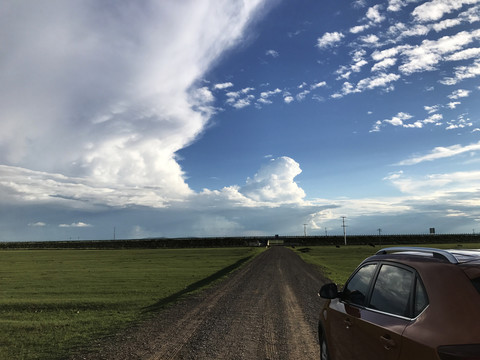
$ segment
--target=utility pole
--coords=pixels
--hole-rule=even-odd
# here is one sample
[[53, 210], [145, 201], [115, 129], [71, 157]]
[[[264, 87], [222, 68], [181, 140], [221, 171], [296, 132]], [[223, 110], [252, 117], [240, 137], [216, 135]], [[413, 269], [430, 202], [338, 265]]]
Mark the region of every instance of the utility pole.
[[116, 229], [114, 226], [113, 231], [113, 240], [117, 239], [116, 238]]
[[303, 224], [304, 226], [304, 235], [306, 238], [307, 235], [306, 226], [309, 224]]
[[382, 229], [380, 228], [376, 230], [378, 231], [378, 234], [380, 237], [381, 233]]
[[342, 216], [341, 219], [342, 217], [342, 223], [344, 238], [344, 242], [345, 246], [347, 245], [346, 234], [346, 228], [347, 226], [345, 224], [345, 220], [346, 216]]
[[327, 227], [325, 227], [325, 234], [326, 238], [328, 235], [327, 231]]

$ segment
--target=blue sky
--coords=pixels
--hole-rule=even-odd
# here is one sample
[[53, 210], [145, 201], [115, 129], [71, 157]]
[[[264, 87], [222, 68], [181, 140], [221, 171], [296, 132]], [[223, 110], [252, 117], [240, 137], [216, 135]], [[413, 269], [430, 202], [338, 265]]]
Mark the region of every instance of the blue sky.
[[0, 82], [0, 241], [23, 240], [110, 239], [115, 228], [117, 238], [202, 236], [303, 235], [305, 223], [308, 235], [342, 234], [341, 217], [346, 215], [347, 233], [383, 234], [426, 233], [431, 226], [441, 233], [469, 233], [480, 230], [480, 0], [292, 1], [171, 1], [140, 2], [51, 1], [14, 1], [0, 4]]

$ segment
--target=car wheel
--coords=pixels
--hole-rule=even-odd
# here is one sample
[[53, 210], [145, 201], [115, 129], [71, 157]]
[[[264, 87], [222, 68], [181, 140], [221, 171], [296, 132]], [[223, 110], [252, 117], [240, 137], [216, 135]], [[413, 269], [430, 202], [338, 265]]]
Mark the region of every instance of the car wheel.
[[326, 340], [325, 335], [323, 332], [320, 338], [320, 359], [323, 360], [329, 360], [328, 350]]

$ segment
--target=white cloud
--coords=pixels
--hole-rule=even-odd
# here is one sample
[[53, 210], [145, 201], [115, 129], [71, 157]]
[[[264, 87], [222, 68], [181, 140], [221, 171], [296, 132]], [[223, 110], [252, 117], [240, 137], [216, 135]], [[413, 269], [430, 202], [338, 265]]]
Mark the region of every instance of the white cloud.
[[480, 48], [470, 48], [455, 53], [445, 58], [448, 61], [454, 61], [467, 60], [472, 58], [476, 58], [480, 56]]
[[453, 99], [457, 99], [467, 97], [470, 95], [471, 91], [469, 90], [462, 89], [458, 89], [454, 91], [449, 95], [448, 94], [448, 98]]
[[388, 0], [388, 5], [387, 10], [390, 11], [395, 12], [399, 11], [404, 7], [411, 3], [419, 2], [421, 0]]
[[230, 105], [237, 109], [241, 109], [250, 105], [255, 98], [255, 96], [253, 95], [247, 95], [247, 96], [237, 100], [233, 101], [227, 100], [228, 103], [230, 103]]
[[407, 61], [398, 68], [405, 74], [411, 74], [417, 72], [435, 70], [437, 65], [442, 59], [444, 55], [461, 50], [466, 45], [472, 42], [479, 34], [475, 32], [470, 33], [463, 31], [451, 36], [445, 36], [437, 40], [423, 40], [421, 45], [402, 49], [402, 54], [407, 57]]
[[367, 44], [376, 44], [380, 41], [379, 40], [378, 36], [374, 34], [371, 34], [366, 36], [360, 37], [360, 40]]
[[447, 105], [447, 107], [451, 109], [455, 109], [457, 106], [461, 104], [461, 102], [449, 102]]
[[448, 121], [447, 123], [448, 127], [445, 129], [448, 130], [461, 129], [474, 126], [472, 121], [468, 118], [467, 119], [465, 114], [460, 114], [457, 119]]
[[343, 33], [337, 32], [333, 32], [331, 33], [327, 32], [321, 37], [317, 39], [317, 47], [322, 48], [326, 48], [334, 45], [339, 42], [343, 39], [345, 35]]
[[381, 73], [377, 76], [370, 77], [360, 80], [357, 84], [356, 91], [362, 91], [366, 89], [373, 89], [379, 87], [384, 87], [391, 83], [400, 79], [400, 75], [392, 73], [387, 74], [385, 73]]
[[432, 106], [424, 106], [424, 108], [429, 114], [434, 113], [439, 111], [440, 106], [439, 105], [436, 105]]
[[224, 89], [229, 88], [233, 86], [233, 83], [229, 82], [224, 82], [226, 83], [219, 83], [214, 85], [214, 89]]
[[349, 29], [350, 33], [356, 34], [364, 31], [371, 27], [370, 26], [369, 24], [364, 24], [366, 25], [361, 25], [355, 26]]
[[312, 90], [322, 87], [324, 87], [328, 84], [324, 81], [316, 83], [310, 86], [311, 90]]
[[461, 24], [462, 20], [459, 18], [455, 18], [457, 19], [447, 19], [442, 21], [438, 23], [433, 24], [433, 26], [432, 26], [435, 31], [439, 32], [444, 30], [458, 25]]
[[267, 99], [269, 98], [260, 98], [256, 101], [258, 102], [266, 105], [274, 103], [270, 100]]
[[379, 120], [375, 122], [370, 132], [379, 132], [383, 124], [388, 124], [396, 127], [411, 128], [422, 128], [426, 125], [431, 124], [437, 125], [435, 126], [441, 125], [441, 120], [443, 119], [443, 115], [439, 114], [434, 114], [424, 119], [420, 120], [416, 120], [410, 123], [406, 121], [414, 117], [410, 114], [402, 112], [399, 112], [398, 114], [390, 119]]
[[453, 157], [462, 154], [469, 152], [476, 151], [480, 151], [480, 142], [464, 146], [460, 145], [455, 145], [448, 147], [437, 147], [433, 149], [429, 154], [423, 155], [414, 156], [408, 159], [399, 162], [397, 165], [415, 165], [427, 161], [432, 161], [440, 159]]
[[91, 227], [92, 225], [84, 223], [85, 222], [75, 222], [77, 223], [67, 224], [60, 224], [59, 227], [68, 228], [78, 228], [87, 227]]
[[459, 66], [454, 69], [454, 77], [447, 77], [439, 82], [445, 85], [455, 85], [460, 82], [466, 79], [474, 78], [475, 77], [480, 76], [480, 59], [476, 59], [472, 65], [466, 66]]
[[366, 17], [371, 21], [374, 23], [379, 23], [385, 20], [385, 16], [384, 16], [381, 14], [380, 13], [381, 6], [380, 5], [376, 5], [374, 6], [369, 8], [366, 14]]
[[310, 90], [305, 90], [301, 92], [296, 95], [296, 99], [299, 101], [303, 101], [305, 98], [310, 92]]
[[267, 50], [266, 53], [267, 56], [271, 56], [271, 57], [275, 58], [279, 57], [279, 55], [278, 51], [274, 50], [270, 49], [272, 50]]
[[410, 45], [400, 45], [398, 46], [386, 49], [379, 51], [378, 50], [374, 51], [371, 55], [372, 59], [376, 61], [381, 61], [387, 58], [394, 58], [405, 50], [410, 49]]
[[414, 26], [406, 27], [401, 31], [397, 39], [397, 41], [401, 40], [408, 37], [422, 36], [426, 36], [430, 31], [430, 28], [431, 27], [419, 24]]
[[435, 21], [440, 19], [446, 14], [459, 9], [466, 4], [475, 4], [479, 2], [478, 0], [433, 0], [424, 3], [416, 7], [412, 13], [416, 21], [425, 22]]
[[385, 58], [385, 59], [380, 61], [373, 66], [371, 70], [372, 72], [377, 71], [383, 71], [390, 67], [394, 66], [396, 64], [397, 60], [398, 59], [392, 58]]
[[19, 168], [36, 168], [48, 174], [61, 173], [72, 180], [71, 185], [78, 185], [76, 178], [80, 177], [99, 185], [82, 187], [82, 191], [92, 190], [91, 198], [96, 198], [102, 191], [110, 202], [108, 191], [124, 190], [131, 201], [134, 197], [126, 188], [156, 188], [157, 198], [181, 198], [191, 194], [183, 172], [176, 160], [176, 152], [194, 141], [205, 128], [213, 111], [209, 105], [214, 97], [207, 88], [195, 86], [203, 75], [225, 50], [241, 41], [245, 28], [260, 9], [261, 1], [218, 3], [214, 1], [174, 1], [103, 4], [95, 2], [58, 2], [38, 1], [27, 4], [21, 1], [0, 5], [0, 41], [7, 51], [2, 52], [0, 67], [2, 86], [0, 90], [0, 163], [7, 163]]
[[271, 91], [261, 92], [260, 97], [265, 99], [282, 92], [280, 89], [276, 88], [276, 89]]
[[284, 102], [288, 104], [294, 101], [294, 98], [290, 95], [288, 95], [284, 97]]
[[399, 113], [391, 119], [387, 119], [382, 121], [389, 124], [390, 124], [394, 126], [402, 126], [404, 125], [404, 121], [409, 119], [413, 116], [407, 113], [399, 112], [401, 113]]
[[252, 91], [256, 89], [252, 87], [247, 87], [235, 92], [231, 91], [226, 93], [227, 98], [226, 103], [237, 109], [241, 109], [250, 105], [251, 105], [255, 98], [255, 96], [251, 94], [248, 94]]
[[[399, 176], [385, 179], [389, 180], [403, 192], [412, 194], [419, 195], [425, 198], [435, 198], [445, 206], [448, 203], [464, 204], [464, 206], [471, 207], [478, 206], [478, 200], [475, 200], [476, 194], [478, 194], [478, 188], [476, 185], [480, 179], [480, 172], [476, 171], [466, 172], [458, 172], [439, 174], [431, 174], [423, 176], [409, 177], [402, 174]], [[473, 195], [473, 198], [468, 198], [468, 194]], [[466, 196], [458, 196], [463, 193]]]
[[278, 204], [285, 203], [297, 203], [305, 197], [304, 191], [294, 182], [294, 178], [301, 173], [300, 165], [289, 157], [282, 157], [272, 160], [258, 171], [253, 178], [249, 178], [244, 186], [239, 189], [239, 192], [249, 198], [259, 202], [274, 202]]

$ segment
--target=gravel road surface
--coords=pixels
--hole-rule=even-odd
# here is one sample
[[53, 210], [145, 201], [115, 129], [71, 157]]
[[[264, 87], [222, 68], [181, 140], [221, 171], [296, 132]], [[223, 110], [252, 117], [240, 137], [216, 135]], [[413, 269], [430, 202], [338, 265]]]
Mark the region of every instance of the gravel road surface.
[[237, 359], [319, 359], [319, 350], [317, 330], [317, 323], [322, 301], [317, 295], [318, 290], [324, 282], [324, 277], [316, 268], [302, 261], [291, 249], [283, 247], [272, 247], [232, 274], [227, 279], [160, 312], [152, 318], [113, 337], [99, 341], [94, 347], [99, 351], [73, 356], [73, 360], [86, 359], [144, 360], [171, 359], [222, 360]]

